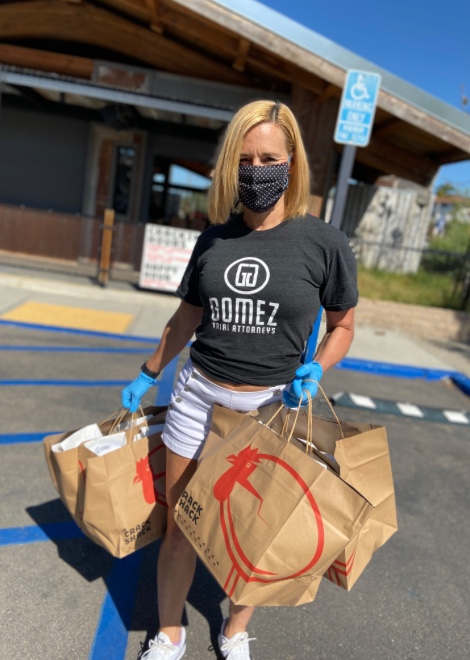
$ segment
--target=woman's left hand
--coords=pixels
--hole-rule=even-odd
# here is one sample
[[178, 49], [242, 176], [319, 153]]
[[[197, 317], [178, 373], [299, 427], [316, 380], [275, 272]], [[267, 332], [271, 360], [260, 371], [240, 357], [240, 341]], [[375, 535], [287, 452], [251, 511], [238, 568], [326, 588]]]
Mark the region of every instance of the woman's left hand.
[[318, 388], [318, 384], [323, 374], [322, 366], [317, 362], [310, 362], [299, 367], [296, 371], [295, 377], [290, 386], [283, 392], [283, 401], [285, 405], [291, 408], [297, 408], [299, 405], [304, 406], [308, 403], [307, 389], [312, 399], [316, 395]]

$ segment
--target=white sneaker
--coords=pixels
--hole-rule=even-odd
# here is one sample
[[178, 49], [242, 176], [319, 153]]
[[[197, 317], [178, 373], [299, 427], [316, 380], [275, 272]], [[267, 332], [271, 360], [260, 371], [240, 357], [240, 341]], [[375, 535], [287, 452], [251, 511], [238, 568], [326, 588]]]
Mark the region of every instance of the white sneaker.
[[230, 638], [225, 637], [224, 632], [228, 619], [225, 619], [222, 625], [220, 634], [218, 636], [218, 643], [220, 651], [223, 657], [228, 660], [251, 660], [249, 646], [249, 642], [254, 640], [257, 638], [249, 638], [247, 632], [237, 633]]
[[161, 632], [158, 633], [154, 640], [150, 640], [149, 645], [149, 649], [141, 656], [141, 660], [178, 660], [184, 656], [186, 648], [186, 632], [184, 627], [181, 627], [181, 636], [180, 643], [177, 645], [173, 644], [170, 639], [165, 633]]

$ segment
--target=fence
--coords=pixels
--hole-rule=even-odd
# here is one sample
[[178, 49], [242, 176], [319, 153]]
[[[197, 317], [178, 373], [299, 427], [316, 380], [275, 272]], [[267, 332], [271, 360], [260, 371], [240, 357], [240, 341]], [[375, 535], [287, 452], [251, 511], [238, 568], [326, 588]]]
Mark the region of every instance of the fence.
[[[95, 269], [99, 261], [103, 219], [28, 208], [20, 206], [0, 205], [0, 249], [6, 253], [62, 261], [64, 267], [72, 265], [88, 265]], [[139, 272], [141, 259], [145, 224], [129, 223], [116, 220], [114, 227], [111, 258], [112, 266]]]

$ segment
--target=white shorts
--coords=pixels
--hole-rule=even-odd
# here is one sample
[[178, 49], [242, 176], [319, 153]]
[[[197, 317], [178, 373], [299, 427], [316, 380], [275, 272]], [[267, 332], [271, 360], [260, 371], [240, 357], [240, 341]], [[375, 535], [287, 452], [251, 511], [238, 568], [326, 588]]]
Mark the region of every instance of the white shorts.
[[190, 459], [197, 459], [202, 451], [203, 444], [209, 432], [211, 423], [212, 413], [214, 403], [239, 412], [247, 412], [281, 400], [285, 385], [274, 386], [261, 391], [247, 392], [233, 391], [211, 382], [196, 369], [189, 359], [180, 373], [171, 397], [162, 436], [164, 444], [177, 454]]

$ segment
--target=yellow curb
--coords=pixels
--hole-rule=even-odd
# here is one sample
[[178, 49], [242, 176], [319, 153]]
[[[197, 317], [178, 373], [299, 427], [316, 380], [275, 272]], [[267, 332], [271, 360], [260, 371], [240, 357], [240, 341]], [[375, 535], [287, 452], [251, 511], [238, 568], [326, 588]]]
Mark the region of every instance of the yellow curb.
[[97, 310], [85, 308], [65, 306], [29, 301], [3, 314], [0, 318], [7, 320], [43, 325], [50, 325], [69, 328], [116, 333], [124, 333], [135, 316], [131, 314]]

